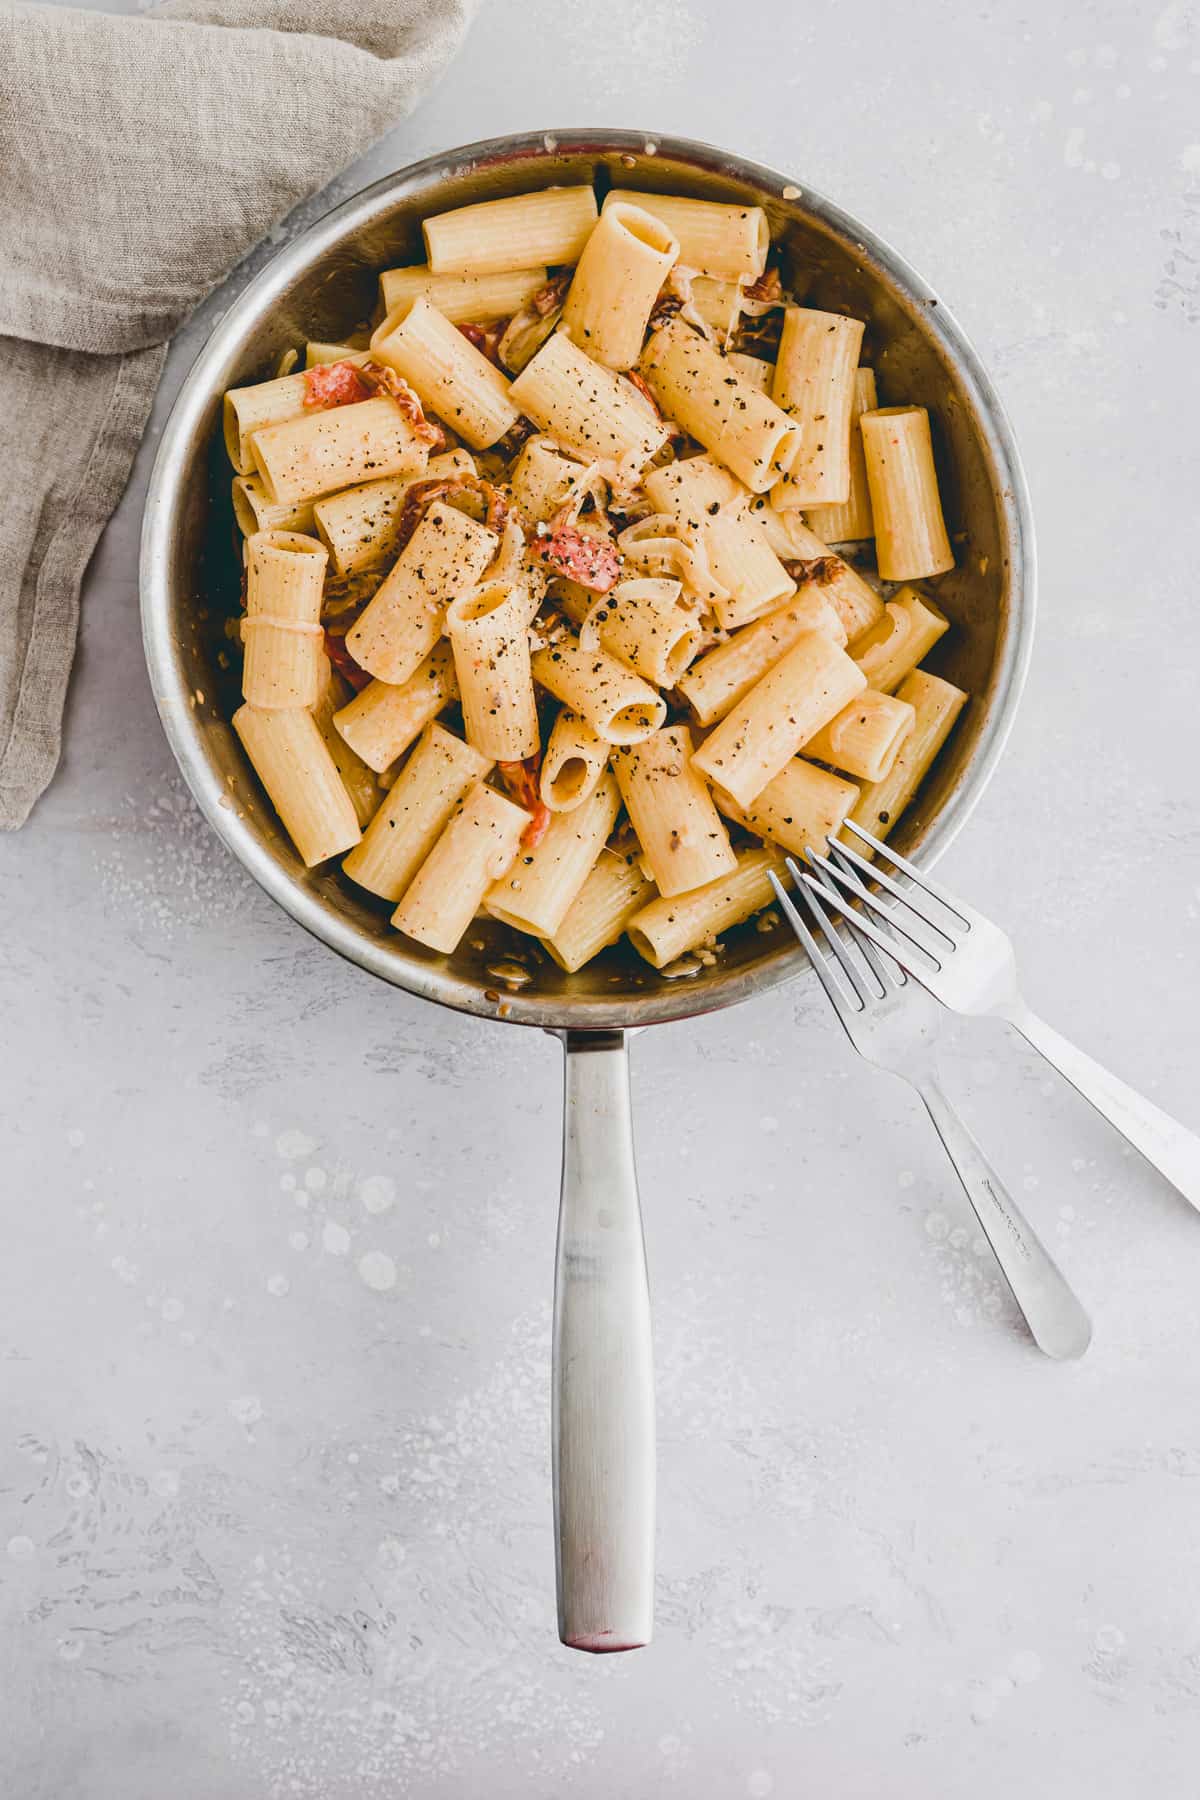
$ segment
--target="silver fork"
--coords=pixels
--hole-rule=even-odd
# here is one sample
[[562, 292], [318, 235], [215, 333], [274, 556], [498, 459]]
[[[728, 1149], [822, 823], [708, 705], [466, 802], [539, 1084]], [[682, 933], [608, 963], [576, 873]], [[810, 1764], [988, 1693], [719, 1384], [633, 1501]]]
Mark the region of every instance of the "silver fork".
[[[846, 826], [878, 856], [886, 857], [911, 885], [903, 886], [885, 870], [874, 866], [848, 843], [838, 841], [835, 862], [810, 851], [809, 858], [847, 896], [860, 901], [865, 912], [853, 911], [854, 926], [884, 948], [943, 1005], [963, 1015], [995, 1015], [1007, 1021], [1194, 1206], [1200, 1209], [1200, 1138], [1093, 1060], [1030, 1010], [1019, 992], [1013, 946], [1002, 930], [856, 824]], [[862, 876], [877, 883], [895, 904], [884, 902], [866, 886]], [[930, 898], [945, 911], [935, 920]], [[885, 938], [875, 920], [890, 928]]]
[[[1082, 1356], [1091, 1338], [1091, 1324], [1077, 1297], [1021, 1213], [940, 1085], [934, 1049], [943, 1017], [936, 1003], [893, 962], [876, 956], [866, 938], [854, 932], [854, 950], [834, 925], [825, 905], [842, 906], [831, 881], [823, 887], [787, 860], [798, 890], [843, 974], [846, 989], [834, 974], [834, 963], [825, 955], [779, 879], [771, 875], [776, 894], [853, 1046], [866, 1060], [907, 1080], [920, 1096], [955, 1169], [1005, 1279], [1038, 1347], [1049, 1356], [1060, 1359]], [[852, 912], [846, 919], [852, 929], [859, 923]]]

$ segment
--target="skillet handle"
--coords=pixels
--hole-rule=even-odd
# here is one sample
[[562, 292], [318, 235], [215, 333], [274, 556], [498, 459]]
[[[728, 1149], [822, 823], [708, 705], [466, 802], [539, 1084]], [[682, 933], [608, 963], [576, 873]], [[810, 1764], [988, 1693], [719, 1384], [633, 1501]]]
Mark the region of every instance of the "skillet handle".
[[652, 1637], [655, 1515], [655, 1423], [649, 1289], [633, 1149], [627, 1047], [623, 1031], [561, 1032], [565, 1052], [563, 1165], [555, 1283], [552, 1427], [559, 1634], [564, 1645], [593, 1652], [626, 1650], [646, 1645]]

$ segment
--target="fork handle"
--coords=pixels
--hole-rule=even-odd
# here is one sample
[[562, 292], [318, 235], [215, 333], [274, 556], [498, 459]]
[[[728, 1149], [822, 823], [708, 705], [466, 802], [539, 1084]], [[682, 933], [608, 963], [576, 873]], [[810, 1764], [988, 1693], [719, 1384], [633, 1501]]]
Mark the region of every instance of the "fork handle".
[[1006, 1011], [1005, 1016], [1027, 1041], [1194, 1206], [1200, 1209], [1200, 1139], [1091, 1058], [1027, 1008], [1022, 1001]]
[[1003, 1183], [937, 1081], [930, 1075], [921, 1077], [917, 1088], [960, 1180], [1007, 1283], [1037, 1345], [1046, 1355], [1059, 1360], [1082, 1356], [1091, 1339], [1091, 1325], [1087, 1315], [1058, 1268], [1005, 1189]]

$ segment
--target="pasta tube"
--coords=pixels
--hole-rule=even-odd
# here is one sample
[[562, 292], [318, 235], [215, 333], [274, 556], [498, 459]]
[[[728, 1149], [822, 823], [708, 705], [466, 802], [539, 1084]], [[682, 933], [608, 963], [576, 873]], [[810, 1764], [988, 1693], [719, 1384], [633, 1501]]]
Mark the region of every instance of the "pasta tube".
[[877, 407], [876, 379], [873, 369], [860, 367], [855, 370], [849, 441], [849, 494], [846, 502], [812, 506], [807, 509], [808, 524], [819, 537], [829, 544], [866, 540], [875, 535], [859, 419], [862, 414]]
[[334, 727], [360, 758], [378, 774], [388, 769], [450, 701], [458, 698], [459, 692], [450, 645], [441, 642], [407, 682], [396, 687], [375, 679], [334, 716]]
[[354, 807], [310, 712], [299, 707], [283, 711], [263, 711], [244, 703], [234, 714], [232, 724], [253, 767], [305, 866], [312, 868], [359, 842], [359, 827]]
[[765, 212], [759, 207], [618, 189], [612, 190], [606, 198], [604, 209], [628, 203], [654, 215], [670, 230], [678, 242], [680, 263], [704, 276], [732, 282], [756, 280], [764, 271], [770, 238]]
[[370, 399], [298, 417], [256, 431], [250, 441], [254, 461], [270, 500], [279, 504], [310, 499], [359, 483], [396, 475], [415, 476], [426, 468], [429, 448], [415, 436], [415, 428], [395, 400], [381, 394]]
[[385, 318], [425, 297], [442, 315], [456, 325], [467, 322], [489, 323], [508, 318], [520, 310], [548, 281], [546, 266], [488, 274], [470, 273], [434, 274], [426, 264], [383, 271], [379, 277], [381, 312]]
[[576, 640], [568, 638], [537, 651], [532, 658], [533, 678], [553, 696], [582, 717], [609, 745], [628, 745], [642, 741], [666, 721], [666, 703], [650, 685], [602, 650], [585, 651]]
[[672, 521], [679, 538], [702, 557], [715, 585], [702, 596], [711, 606], [721, 626], [727, 631], [754, 618], [793, 593], [796, 585], [756, 527], [745, 505], [751, 499], [746, 489], [708, 457], [696, 457], [648, 472], [643, 484], [649, 501]]
[[[690, 282], [691, 311], [700, 317], [717, 335], [719, 341], [723, 346], [729, 340], [736, 329], [740, 319], [743, 290], [739, 282], [696, 276]], [[756, 360], [749, 357], [737, 357], [735, 364], [738, 374], [743, 373], [739, 364]], [[768, 391], [752, 373], [750, 384]]]
[[681, 603], [682, 584], [676, 580], [636, 578], [617, 583], [592, 612], [600, 644], [608, 653], [659, 688], [673, 688], [699, 650], [701, 634], [697, 615]]
[[324, 674], [323, 630], [320, 621], [327, 556], [324, 547], [311, 538], [293, 532], [271, 531], [256, 533], [244, 541], [247, 578], [246, 613], [241, 625], [244, 645], [243, 694], [246, 701], [259, 710], [313, 707], [320, 695]]
[[376, 776], [341, 737], [333, 723], [334, 714], [346, 704], [353, 691], [324, 658], [326, 675], [319, 700], [312, 710], [312, 716], [352, 803], [360, 827], [365, 827], [378, 809], [382, 795]]
[[[346, 575], [370, 567], [394, 554], [404, 499], [414, 480], [410, 477], [396, 477], [355, 486], [317, 501], [311, 509], [317, 534], [329, 550], [332, 567], [337, 575]], [[458, 449], [429, 459], [420, 479], [447, 479], [476, 473], [474, 460], [466, 450]]]
[[793, 758], [747, 807], [742, 807], [722, 788], [713, 788], [714, 800], [722, 813], [758, 836], [767, 839], [800, 858], [810, 846], [823, 851], [828, 840], [835, 838], [860, 791], [856, 784], [800, 758]]
[[901, 746], [916, 722], [913, 707], [898, 698], [867, 688], [818, 731], [803, 748], [805, 756], [827, 763], [849, 774], [872, 782], [881, 780], [890, 772]]
[[737, 925], [773, 902], [776, 897], [768, 876], [771, 870], [784, 879], [783, 864], [777, 852], [769, 848], [758, 848], [737, 854], [735, 869], [698, 888], [673, 897], [654, 899], [631, 917], [626, 927], [631, 944], [654, 968], [663, 969], [680, 956], [714, 938], [720, 932]]
[[[256, 432], [266, 427], [305, 416], [308, 388], [304, 373], [300, 372], [226, 391], [223, 403], [223, 427], [226, 450], [235, 469], [239, 474], [250, 474], [255, 468], [250, 440]], [[350, 353], [344, 359], [361, 364], [367, 360], [367, 352]]]
[[533, 437], [526, 442], [512, 471], [511, 482], [513, 499], [531, 523], [547, 523], [573, 494], [578, 483], [590, 473], [586, 466], [564, 455], [553, 441], [545, 437]]
[[606, 773], [586, 801], [570, 813], [557, 813], [537, 846], [521, 852], [506, 873], [489, 888], [484, 900], [485, 910], [493, 917], [521, 931], [540, 937], [551, 936], [560, 926], [599, 857], [615, 823], [621, 798], [611, 773]]
[[345, 361], [364, 360], [369, 354], [367, 347], [367, 334], [362, 334], [358, 342], [337, 343], [317, 340], [307, 341], [305, 352], [305, 368], [309, 369], [331, 363]]
[[619, 940], [632, 916], [643, 908], [655, 893], [653, 881], [643, 872], [640, 848], [635, 845], [605, 848], [556, 931], [542, 940], [545, 948], [558, 965], [572, 974], [601, 952]]
[[755, 493], [765, 490], [789, 467], [801, 438], [796, 426], [771, 398], [742, 382], [720, 350], [678, 319], [672, 319], [651, 337], [642, 358], [641, 369], [664, 412], [705, 447]]
[[735, 634], [695, 663], [678, 681], [678, 686], [700, 725], [710, 725], [730, 711], [807, 631], [824, 631], [837, 646], [845, 645], [845, 630], [835, 609], [819, 589], [811, 588], [792, 597], [780, 607]]
[[840, 646], [823, 631], [808, 631], [795, 644], [727, 715], [693, 756], [694, 764], [706, 778], [723, 786], [742, 805], [747, 805], [821, 727], [867, 685], [861, 671]]
[[764, 537], [785, 560], [785, 564], [803, 591], [817, 585], [842, 619], [849, 640], [852, 644], [883, 617], [883, 602], [871, 586], [846, 560], [830, 550], [829, 546], [805, 525], [796, 512], [778, 513], [774, 507], [760, 501], [752, 508], [752, 515]]
[[613, 766], [626, 808], [661, 895], [672, 896], [700, 886], [733, 869], [736, 861], [727, 832], [706, 786], [694, 769], [692, 737], [686, 724], [662, 728], [639, 744], [614, 754]]
[[617, 371], [631, 368], [640, 356], [648, 321], [660, 290], [679, 253], [679, 244], [662, 222], [640, 208], [626, 203], [606, 207], [583, 249], [562, 312], [561, 329], [593, 359]]
[[914, 795], [949, 734], [968, 696], [959, 688], [918, 668], [910, 673], [900, 687], [897, 698], [913, 707], [916, 719], [888, 774], [881, 780], [864, 786], [849, 816], [876, 837], [885, 840]]
[[578, 714], [564, 707], [557, 717], [544, 752], [539, 780], [539, 791], [543, 804], [552, 812], [567, 813], [581, 805], [595, 789], [607, 767], [611, 746]]
[[643, 465], [667, 442], [668, 428], [634, 387], [583, 353], [563, 332], [555, 332], [513, 381], [510, 391], [514, 405], [560, 445], [584, 459]]
[[277, 530], [311, 533], [315, 527], [313, 502], [275, 504], [268, 499], [261, 475], [234, 476], [232, 484], [232, 501], [236, 524], [246, 538], [261, 530]]
[[431, 506], [368, 605], [345, 637], [347, 648], [363, 670], [396, 686], [408, 680], [442, 635], [447, 603], [476, 585], [499, 549], [499, 535], [450, 505], [438, 502]]
[[562, 266], [576, 263], [597, 220], [596, 198], [590, 185], [542, 190], [455, 209], [424, 220], [423, 229], [429, 267], [434, 274], [467, 273], [478, 276], [543, 265]]
[[429, 724], [360, 841], [343, 862], [343, 870], [358, 885], [392, 903], [399, 901], [469, 789], [491, 771], [492, 762], [436, 722]]
[[397, 371], [411, 386], [425, 405], [477, 450], [492, 445], [513, 427], [519, 416], [506, 378], [427, 298], [421, 298], [387, 317], [370, 340], [373, 356]]
[[921, 662], [950, 626], [943, 613], [915, 589], [906, 586], [885, 603], [883, 614], [875, 626], [855, 642], [850, 653], [862, 669], [870, 687], [884, 693], [892, 693], [907, 674]]
[[410, 884], [392, 918], [393, 926], [423, 945], [446, 954], [454, 951], [478, 910], [489, 887], [506, 873], [518, 852], [522, 834], [529, 823], [529, 814], [481, 781], [470, 790]]
[[772, 495], [773, 504], [782, 509], [848, 501], [850, 491], [850, 432], [855, 389], [855, 374], [864, 332], [863, 321], [797, 306], [786, 308], [772, 395], [799, 428], [795, 451]]
[[746, 385], [764, 394], [771, 395], [774, 381], [774, 366], [771, 362], [753, 355], [739, 352], [731, 352], [728, 358], [740, 380]]
[[928, 409], [919, 406], [883, 408], [862, 414], [860, 421], [868, 483], [875, 526], [877, 566], [883, 580], [910, 581], [943, 573], [955, 565], [945, 526], [933, 456]]
[[539, 747], [539, 731], [528, 634], [529, 593], [521, 584], [496, 582], [456, 599], [446, 611], [446, 631], [452, 646], [468, 742], [485, 755], [500, 762], [520, 762], [533, 755]]

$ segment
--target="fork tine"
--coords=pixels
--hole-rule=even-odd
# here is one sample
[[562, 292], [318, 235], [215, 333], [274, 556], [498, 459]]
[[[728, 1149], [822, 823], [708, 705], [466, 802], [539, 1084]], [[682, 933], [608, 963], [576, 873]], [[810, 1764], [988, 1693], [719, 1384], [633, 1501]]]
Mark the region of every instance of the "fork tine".
[[[890, 956], [884, 958], [877, 952], [870, 939], [864, 933], [858, 933], [855, 940], [860, 953], [873, 970], [886, 992], [889, 988], [902, 989], [909, 979], [900, 963]], [[840, 847], [831, 842], [830, 847], [832, 862], [840, 867]], [[852, 909], [842, 913], [852, 930], [857, 922], [857, 914]], [[830, 877], [825, 876], [830, 886], [834, 885]], [[811, 857], [811, 846], [805, 853]]]
[[[900, 987], [907, 978], [897, 964], [891, 964], [896, 974], [890, 975], [885, 971], [882, 961], [867, 938], [860, 935], [852, 938], [855, 946], [877, 982], [881, 995], [886, 995], [891, 987]], [[812, 846], [807, 846], [804, 854], [818, 872], [817, 877], [847, 925], [853, 926], [853, 917], [846, 910], [845, 897], [832, 878], [832, 873], [827, 871], [828, 866], [822, 867], [823, 859], [815, 854]]]
[[819, 925], [843, 972], [850, 983], [864, 1010], [887, 989], [880, 984], [880, 995], [871, 994], [865, 986], [861, 970], [855, 961], [843, 937], [837, 931], [826, 909], [831, 898], [840, 906], [837, 897], [814, 881], [806, 872], [802, 871], [793, 858], [787, 857], [786, 862], [796, 884], [797, 890]]
[[[936, 977], [941, 971], [941, 965], [936, 963], [934, 968], [922, 967], [918, 960], [898, 937], [887, 934], [860, 912], [854, 912], [851, 916], [853, 927], [889, 956], [938, 999]], [[879, 906], [872, 896], [864, 892], [862, 897], [867, 905], [891, 927], [893, 923], [887, 910]], [[812, 888], [817, 888], [817, 882], [812, 875], [806, 874], [801, 878]], [[835, 878], [849, 883], [850, 877], [843, 875], [841, 871], [835, 871]]]
[[[930, 894], [960, 921], [967, 930], [971, 930], [972, 920], [962, 912], [962, 903], [955, 900], [948, 892], [943, 885], [921, 871], [910, 861], [865, 830], [853, 820], [847, 818], [843, 823], [876, 853], [884, 855], [919, 888]], [[883, 880], [882, 872], [875, 870], [876, 876]]]
[[858, 873], [876, 882], [944, 941], [949, 948], [957, 948], [958, 941], [952, 933], [933, 919], [914, 902], [911, 889], [903, 888], [883, 870], [875, 867], [850, 846], [843, 843], [831, 841], [831, 848], [836, 848]]
[[[876, 916], [884, 920], [891, 932], [905, 939], [938, 969], [942, 966], [938, 956], [896, 918], [894, 911], [881, 906], [852, 869], [841, 869], [809, 847], [807, 855], [834, 879], [839, 895], [844, 896], [848, 892], [871, 908]], [[943, 932], [939, 933], [952, 951], [956, 946], [954, 940]], [[932, 930], [937, 931], [915, 908], [909, 908]], [[879, 878], [876, 870], [872, 878]]]
[[797, 937], [802, 944], [828, 998], [842, 1022], [846, 1023], [849, 1012], [865, 1010], [862, 1005], [853, 1006], [832, 976], [829, 961], [774, 871], [770, 870], [768, 875], [780, 903]]

